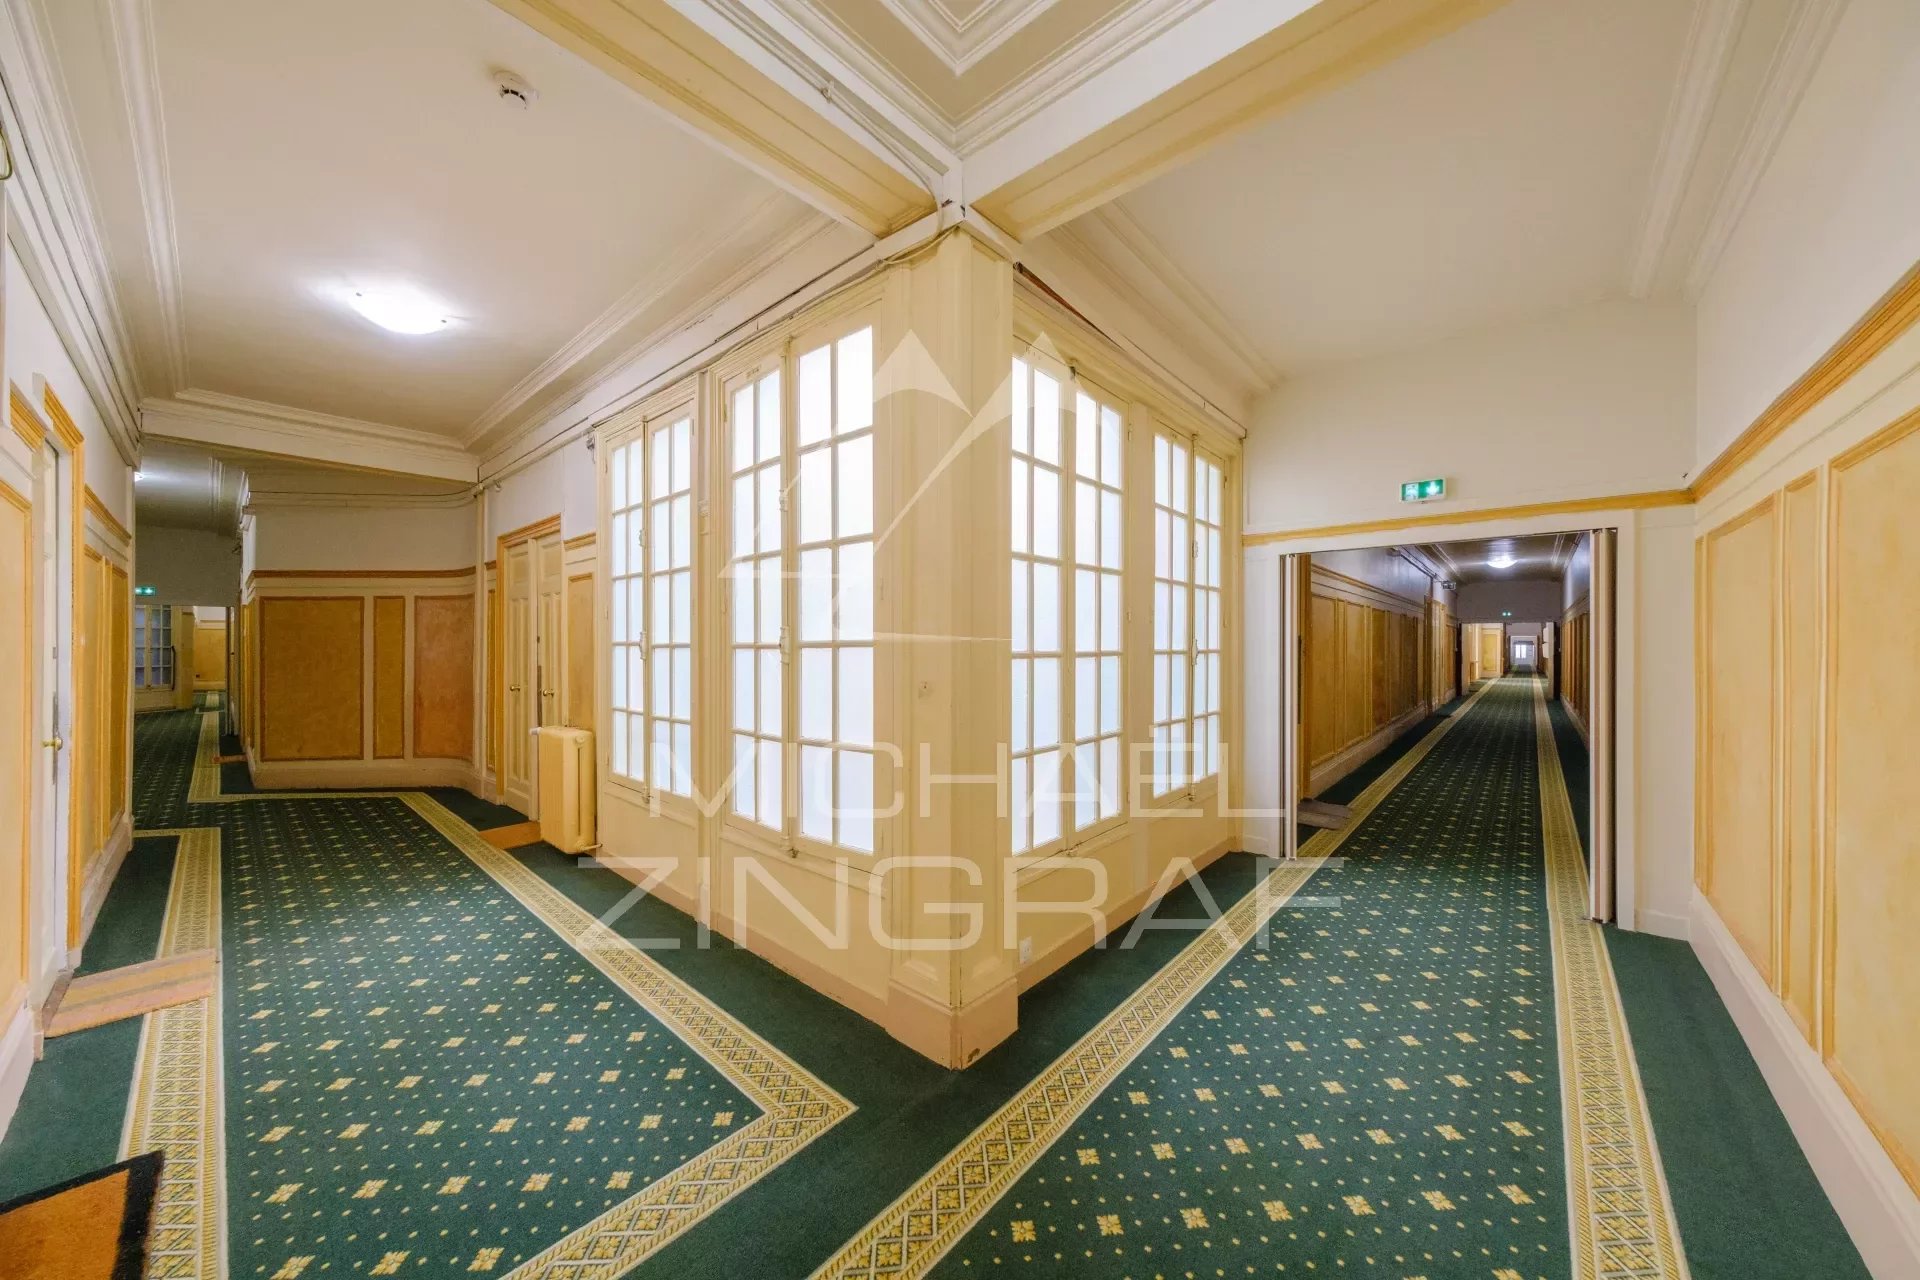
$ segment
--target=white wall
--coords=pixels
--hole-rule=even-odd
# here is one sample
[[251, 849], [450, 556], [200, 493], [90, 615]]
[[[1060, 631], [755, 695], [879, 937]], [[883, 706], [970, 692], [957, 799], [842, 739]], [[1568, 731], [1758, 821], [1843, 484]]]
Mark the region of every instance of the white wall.
[[5, 375], [44, 413], [39, 379], [52, 388], [85, 439], [85, 481], [122, 526], [132, 527], [131, 468], [124, 462], [30, 279], [11, 244], [5, 246], [6, 321], [4, 343]]
[[455, 506], [376, 507], [360, 506], [331, 508], [294, 506], [257, 508], [253, 515], [253, 553], [250, 571], [348, 569], [364, 573], [383, 570], [429, 570], [470, 568], [474, 565], [473, 504], [464, 502]]
[[1557, 579], [1523, 579], [1464, 583], [1459, 587], [1456, 615], [1461, 622], [1492, 623], [1557, 621], [1561, 615], [1561, 582]]
[[240, 539], [235, 535], [223, 535], [204, 530], [142, 525], [137, 529], [134, 552], [134, 576], [136, 583], [155, 587], [151, 603], [225, 605], [238, 601], [241, 578]]
[[1914, 0], [1850, 0], [1815, 75], [1700, 298], [1697, 461], [1703, 466], [1754, 421], [1774, 399], [1822, 356], [1920, 257], [1920, 14]]
[[1678, 488], [1692, 465], [1694, 394], [1692, 317], [1686, 305], [1613, 301], [1490, 332], [1461, 337], [1418, 350], [1311, 372], [1285, 384], [1257, 406], [1245, 456], [1249, 530], [1280, 530], [1405, 516], [1397, 489], [1403, 480], [1436, 475], [1449, 478], [1449, 499], [1418, 508], [1423, 513]]
[[582, 440], [569, 443], [526, 468], [489, 487], [487, 534], [489, 559], [493, 538], [560, 513], [562, 537], [571, 538], [597, 530], [596, 475], [593, 457]]

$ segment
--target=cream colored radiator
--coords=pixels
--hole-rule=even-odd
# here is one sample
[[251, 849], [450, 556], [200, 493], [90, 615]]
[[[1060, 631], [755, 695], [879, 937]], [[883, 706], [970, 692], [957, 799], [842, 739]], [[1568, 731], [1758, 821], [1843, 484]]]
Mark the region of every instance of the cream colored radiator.
[[593, 734], [585, 729], [545, 726], [536, 730], [539, 801], [539, 824], [542, 840], [563, 852], [580, 853], [595, 846], [596, 806]]

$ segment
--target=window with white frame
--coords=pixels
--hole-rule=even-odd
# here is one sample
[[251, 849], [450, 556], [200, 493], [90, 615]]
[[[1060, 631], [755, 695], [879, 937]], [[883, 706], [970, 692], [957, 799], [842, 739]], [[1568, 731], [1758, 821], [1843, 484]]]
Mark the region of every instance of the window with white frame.
[[690, 411], [684, 409], [646, 421], [638, 433], [611, 450], [609, 461], [611, 523], [609, 573], [611, 600], [610, 769], [613, 774], [674, 794], [690, 796], [693, 790], [692, 703], [693, 428]]
[[1219, 463], [1198, 451], [1188, 439], [1155, 435], [1154, 524], [1155, 549], [1153, 631], [1154, 661], [1152, 717], [1153, 793], [1161, 796], [1214, 775], [1219, 770], [1223, 521], [1223, 470]]
[[134, 688], [171, 689], [174, 685], [174, 651], [172, 645], [172, 606], [136, 604], [133, 610], [132, 648], [134, 668]]
[[[1015, 359], [1012, 374], [1010, 771], [1011, 847], [1017, 853], [1040, 851], [1064, 837], [1118, 816], [1121, 781], [1121, 588], [1123, 423], [1119, 412], [1084, 387], [1070, 383], [1035, 359]], [[1066, 412], [1065, 395], [1071, 391], [1072, 412]]]
[[[874, 577], [875, 519], [872, 329], [865, 327], [802, 351], [791, 363], [792, 414], [783, 421], [780, 370], [770, 370], [734, 388], [731, 399], [732, 596], [734, 813], [813, 845], [874, 852], [876, 771]], [[787, 803], [789, 748], [795, 772], [792, 803]], [[781, 501], [787, 475], [792, 475], [792, 502]]]

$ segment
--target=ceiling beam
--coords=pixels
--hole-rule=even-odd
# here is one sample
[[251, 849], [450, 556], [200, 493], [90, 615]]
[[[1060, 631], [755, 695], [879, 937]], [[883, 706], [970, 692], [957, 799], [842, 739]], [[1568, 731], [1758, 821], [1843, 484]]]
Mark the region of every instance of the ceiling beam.
[[143, 428], [147, 436], [208, 447], [356, 469], [425, 477], [470, 484], [478, 480], [478, 460], [456, 442], [435, 434], [189, 389], [167, 398], [149, 398], [140, 405]]
[[622, 82], [741, 162], [824, 212], [879, 238], [933, 211], [936, 200], [923, 182], [908, 176], [903, 163], [884, 156], [855, 119], [831, 100], [837, 84], [822, 74], [814, 80], [802, 65], [748, 58], [732, 47], [746, 35], [735, 25], [726, 40], [667, 0], [492, 0], [499, 7]]
[[970, 205], [1016, 239], [1025, 240], [1067, 222], [1166, 172], [1213, 143], [1377, 67], [1500, 7], [1503, 0], [1233, 0], [1207, 9], [967, 160], [965, 182]]

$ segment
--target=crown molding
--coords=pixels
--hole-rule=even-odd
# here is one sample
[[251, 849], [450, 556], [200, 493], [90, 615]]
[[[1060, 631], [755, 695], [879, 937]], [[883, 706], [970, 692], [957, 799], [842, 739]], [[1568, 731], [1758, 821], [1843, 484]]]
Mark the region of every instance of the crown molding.
[[880, 4], [915, 35], [957, 77], [965, 73], [1057, 2], [1057, 0], [983, 0], [967, 18], [957, 18], [941, 0], [879, 0]]
[[1628, 293], [1637, 300], [1650, 296], [1669, 249], [1684, 198], [1693, 180], [1702, 147], [1723, 88], [1739, 31], [1746, 15], [1749, 0], [1697, 0], [1656, 156], [1647, 205], [1629, 263]]
[[1766, 76], [1731, 166], [1713, 200], [1701, 239], [1685, 275], [1686, 296], [1697, 299], [1705, 288], [1776, 151], [1820, 63], [1846, 4], [1846, 0], [1799, 0], [1769, 63]]
[[[466, 432], [462, 444], [471, 449], [511, 426], [515, 416], [534, 406], [553, 385], [588, 362], [592, 356], [683, 287], [720, 262], [774, 236], [775, 246], [789, 246], [796, 235], [817, 231], [824, 222], [810, 210], [796, 221], [784, 215], [789, 199], [782, 193], [771, 193], [738, 220], [715, 228], [632, 288], [490, 405]], [[710, 290], [696, 299], [694, 306], [710, 305], [713, 300]], [[749, 262], [763, 264], [766, 248], [747, 257]]]
[[455, 441], [433, 433], [322, 413], [190, 388], [170, 398], [150, 398], [140, 405], [145, 430], [157, 437], [253, 453], [366, 470], [384, 471], [468, 483], [476, 481], [476, 458]]
[[156, 295], [169, 394], [185, 389], [189, 383], [184, 303], [158, 65], [149, 0], [109, 0], [111, 41], [118, 67], [122, 101], [129, 126], [136, 180], [146, 234], [150, 270]]
[[46, 51], [47, 42], [32, 0], [0, 0], [0, 118], [14, 159], [15, 175], [7, 184], [8, 234], [118, 454], [129, 467], [138, 460], [141, 426], [138, 372], [69, 120], [64, 90]]

